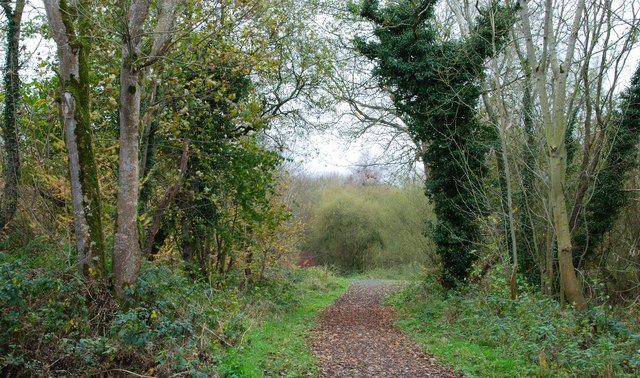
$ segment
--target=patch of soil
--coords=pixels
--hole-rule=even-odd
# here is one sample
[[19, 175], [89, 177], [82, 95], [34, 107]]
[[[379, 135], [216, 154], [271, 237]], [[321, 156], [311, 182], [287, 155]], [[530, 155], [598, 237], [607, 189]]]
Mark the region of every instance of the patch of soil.
[[318, 325], [311, 343], [313, 351], [321, 363], [323, 377], [439, 377], [464, 377], [464, 375], [444, 366], [438, 364], [435, 358], [422, 352], [419, 347], [392, 325], [395, 318], [393, 310], [383, 304], [383, 300], [389, 294], [399, 288], [398, 284], [374, 280], [353, 281], [347, 292], [321, 314]]

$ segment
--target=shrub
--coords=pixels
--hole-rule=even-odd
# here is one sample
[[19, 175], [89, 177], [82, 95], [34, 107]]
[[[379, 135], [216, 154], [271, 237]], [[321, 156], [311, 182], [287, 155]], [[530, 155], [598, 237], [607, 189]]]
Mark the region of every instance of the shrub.
[[276, 269], [268, 271], [266, 277], [247, 287], [242, 280], [219, 281], [212, 284], [193, 280], [178, 270], [158, 262], [144, 264], [139, 277], [135, 304], [128, 308], [121, 307], [113, 298], [109, 289], [103, 285], [88, 284], [72, 267], [64, 264], [60, 253], [39, 243], [37, 249], [15, 251], [11, 254], [0, 253], [0, 376], [86, 376], [90, 375], [117, 376], [127, 371], [137, 374], [167, 376], [179, 372], [196, 377], [216, 376], [221, 363], [229, 353], [242, 349], [250, 324], [295, 311], [307, 294], [329, 290], [335, 284], [332, 274], [324, 268], [301, 270]]
[[346, 186], [325, 188], [316, 192], [317, 203], [313, 207], [313, 214], [306, 248], [314, 253], [320, 262], [327, 265], [332, 265], [345, 272], [360, 272], [377, 268], [387, 269], [417, 263], [435, 263], [432, 244], [423, 236], [426, 229], [426, 220], [432, 217], [426, 197], [418, 187], [408, 186], [403, 188], [378, 185], [376, 186]]
[[101, 285], [89, 285], [75, 271], [52, 259], [45, 268], [33, 268], [29, 256], [17, 257], [0, 253], [0, 374], [13, 376], [60, 375], [74, 376], [100, 374], [112, 375], [120, 369], [144, 373], [150, 370], [162, 375], [170, 372], [185, 371], [195, 376], [207, 376], [215, 371], [214, 363], [221, 350], [237, 343], [246, 329], [247, 323], [236, 288], [215, 288], [203, 283], [189, 281], [185, 276], [161, 265], [146, 264], [142, 270], [137, 292], [139, 297], [135, 306], [127, 309], [121, 308], [113, 298], [110, 291]]

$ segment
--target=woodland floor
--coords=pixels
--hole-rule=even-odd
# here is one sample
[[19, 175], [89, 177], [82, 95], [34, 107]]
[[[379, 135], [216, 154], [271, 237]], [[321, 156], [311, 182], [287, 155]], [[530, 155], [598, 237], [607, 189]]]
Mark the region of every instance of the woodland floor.
[[375, 280], [352, 281], [347, 292], [321, 314], [311, 345], [314, 353], [320, 361], [323, 377], [463, 377], [464, 375], [449, 368], [438, 364], [435, 358], [422, 352], [419, 347], [393, 325], [395, 317], [393, 310], [382, 302], [386, 296], [399, 288], [399, 284]]

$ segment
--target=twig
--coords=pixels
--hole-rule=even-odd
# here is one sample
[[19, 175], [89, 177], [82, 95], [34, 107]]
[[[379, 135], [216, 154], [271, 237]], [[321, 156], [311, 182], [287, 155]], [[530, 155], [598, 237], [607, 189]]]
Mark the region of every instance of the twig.
[[168, 377], [169, 378], [177, 377], [180, 376], [185, 375], [190, 373], [190, 371], [184, 371], [182, 372], [176, 373]]
[[156, 378], [152, 376], [139, 374], [134, 372], [123, 369], [116, 368], [114, 369], [110, 369], [103, 372], [105, 373], [115, 371], [127, 373], [134, 376], [144, 378]]

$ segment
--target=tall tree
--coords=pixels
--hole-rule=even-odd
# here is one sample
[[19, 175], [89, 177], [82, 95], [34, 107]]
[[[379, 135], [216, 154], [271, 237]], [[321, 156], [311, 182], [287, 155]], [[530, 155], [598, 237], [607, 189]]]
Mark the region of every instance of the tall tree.
[[20, 170], [20, 160], [18, 142], [18, 108], [20, 96], [19, 57], [19, 46], [22, 16], [26, 0], [17, 0], [14, 8], [11, 7], [9, 0], [2, 0], [0, 4], [7, 20], [6, 41], [6, 55], [4, 71], [5, 104], [4, 113], [4, 118], [2, 127], [5, 152], [4, 177], [5, 181], [0, 206], [0, 227], [5, 228], [16, 212], [18, 200], [18, 182]]
[[92, 11], [89, 0], [69, 1], [63, 0], [43, 0], [49, 24], [57, 49], [59, 60], [59, 75], [61, 114], [68, 153], [78, 263], [79, 269], [85, 276], [95, 275], [100, 276], [105, 272], [105, 246], [102, 222], [102, 208], [96, 163], [93, 147], [90, 113], [90, 95], [88, 58], [91, 45], [90, 35], [92, 28], [89, 16]]
[[[559, 50], [557, 30], [553, 20], [554, 8], [551, 0], [545, 1], [544, 12], [544, 30], [542, 54], [537, 56], [533, 40], [530, 18], [530, 12], [527, 0], [520, 0], [522, 26], [526, 44], [528, 63], [532, 68], [542, 115], [547, 146], [547, 157], [549, 161], [548, 171], [552, 212], [557, 244], [561, 285], [568, 301], [580, 309], [585, 309], [587, 305], [573, 265], [573, 251], [566, 199], [564, 190], [566, 173], [567, 153], [565, 139], [569, 115], [567, 111], [567, 82], [576, 49], [576, 44], [585, 6], [585, 0], [579, 0], [575, 5], [574, 16], [565, 47]], [[560, 58], [559, 51], [564, 53], [564, 58]]]
[[[138, 230], [139, 165], [138, 157], [141, 96], [146, 68], [158, 61], [166, 52], [170, 42], [177, 6], [180, 0], [163, 0], [158, 3], [157, 16], [153, 30], [144, 27], [149, 24], [151, 0], [131, 0], [122, 3], [123, 24], [122, 45], [122, 61], [120, 73], [120, 137], [117, 207], [117, 228], [114, 240], [114, 263], [113, 267], [116, 291], [120, 297], [125, 297], [125, 288], [135, 285], [141, 264], [142, 256]], [[144, 51], [145, 42], [151, 47]], [[143, 37], [151, 34], [151, 41]]]
[[466, 279], [477, 256], [474, 252], [480, 235], [473, 218], [484, 211], [484, 205], [477, 191], [480, 179], [486, 170], [484, 161], [487, 150], [482, 140], [487, 138], [486, 128], [476, 119], [475, 110], [481, 91], [477, 80], [483, 76], [485, 58], [493, 55], [503, 43], [514, 20], [513, 11], [508, 8], [494, 4], [478, 19], [467, 38], [442, 42], [438, 36], [434, 11], [436, 0], [392, 2], [381, 9], [376, 0], [365, 0], [362, 5], [362, 15], [374, 23], [375, 41], [356, 40], [359, 50], [377, 64], [374, 71], [382, 86], [393, 94], [393, 102], [415, 138], [427, 145], [423, 158], [429, 169], [430, 176], [427, 181], [427, 193], [434, 201], [437, 220], [433, 234], [444, 269], [442, 278], [444, 286], [453, 286]]

